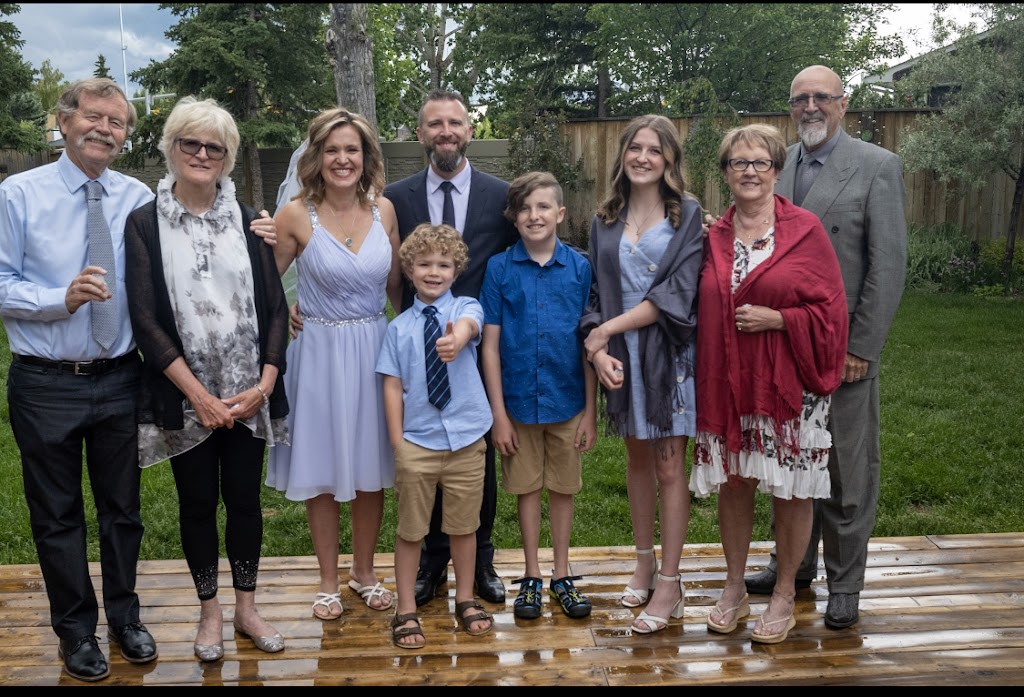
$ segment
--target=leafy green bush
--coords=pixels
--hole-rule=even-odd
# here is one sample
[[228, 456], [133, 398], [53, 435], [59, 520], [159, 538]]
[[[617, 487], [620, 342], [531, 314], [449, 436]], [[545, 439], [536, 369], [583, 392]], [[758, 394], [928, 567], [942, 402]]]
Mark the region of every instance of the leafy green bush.
[[[907, 267], [906, 286], [912, 288], [925, 288], [944, 287], [953, 280], [949, 275], [952, 270], [960, 285], [956, 290], [961, 293], [973, 284], [973, 271], [967, 268], [963, 262], [974, 258], [975, 254], [971, 246], [971, 242], [960, 227], [947, 223], [942, 225], [928, 225], [910, 224], [907, 233]], [[965, 283], [959, 279], [966, 273], [972, 280]]]

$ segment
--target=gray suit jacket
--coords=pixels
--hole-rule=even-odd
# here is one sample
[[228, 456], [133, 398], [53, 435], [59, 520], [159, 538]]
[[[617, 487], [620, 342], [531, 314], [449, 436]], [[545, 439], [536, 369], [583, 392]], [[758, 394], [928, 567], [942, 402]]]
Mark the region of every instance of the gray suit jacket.
[[[489, 258], [506, 249], [520, 239], [515, 226], [503, 216], [506, 205], [509, 183], [472, 167], [470, 189], [465, 228], [460, 232], [469, 252], [468, 267], [455, 281], [452, 287], [453, 294], [478, 298]], [[398, 222], [400, 239], [404, 241], [418, 224], [430, 222], [426, 186], [427, 169], [423, 169], [407, 178], [386, 186], [383, 194], [394, 205]], [[412, 305], [414, 293], [410, 282], [405, 282], [403, 290], [402, 311]]]
[[[854, 139], [843, 133], [801, 206], [817, 215], [828, 233], [839, 260], [845, 287], [850, 320], [848, 352], [870, 362], [868, 377], [877, 376], [879, 359], [902, 295], [906, 266], [906, 223], [904, 210], [905, 194], [901, 159], [895, 154], [878, 146]], [[775, 188], [775, 192], [789, 199], [793, 198], [799, 148], [798, 142], [787, 149], [787, 160]]]

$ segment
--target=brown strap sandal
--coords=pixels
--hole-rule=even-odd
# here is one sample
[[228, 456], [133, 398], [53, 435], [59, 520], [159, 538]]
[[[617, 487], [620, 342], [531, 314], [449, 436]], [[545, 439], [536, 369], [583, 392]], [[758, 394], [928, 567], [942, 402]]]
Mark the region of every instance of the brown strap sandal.
[[[402, 615], [396, 614], [391, 623], [392, 633], [392, 639], [395, 646], [405, 649], [419, 649], [425, 646], [425, 639], [420, 621], [415, 612]], [[420, 636], [419, 640], [412, 643], [403, 643], [399, 640], [409, 636]], [[410, 621], [416, 622], [416, 626], [412, 627], [402, 627], [402, 625]]]
[[[456, 603], [455, 608], [457, 617], [464, 631], [473, 636], [480, 636], [489, 633], [493, 626], [493, 618], [475, 599]], [[471, 630], [472, 623], [477, 621], [490, 620], [490, 624], [484, 630], [476, 631]], [[468, 610], [472, 610], [479, 608], [480, 612], [468, 615], [463, 614]]]

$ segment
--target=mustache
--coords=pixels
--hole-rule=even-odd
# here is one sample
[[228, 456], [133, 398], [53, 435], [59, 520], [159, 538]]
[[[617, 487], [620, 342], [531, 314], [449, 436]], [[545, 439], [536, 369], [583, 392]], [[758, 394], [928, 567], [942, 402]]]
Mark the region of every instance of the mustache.
[[116, 141], [111, 137], [96, 133], [89, 133], [82, 137], [82, 141], [83, 143], [90, 140], [99, 142], [113, 148], [117, 147]]

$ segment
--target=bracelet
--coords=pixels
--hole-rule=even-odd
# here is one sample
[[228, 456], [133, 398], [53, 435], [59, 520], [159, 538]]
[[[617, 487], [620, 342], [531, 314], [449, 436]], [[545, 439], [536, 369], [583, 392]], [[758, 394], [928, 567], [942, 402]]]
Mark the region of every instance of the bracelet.
[[269, 397], [268, 396], [260, 386], [258, 383], [255, 386], [255, 387], [263, 397], [263, 403], [265, 404], [269, 401]]

